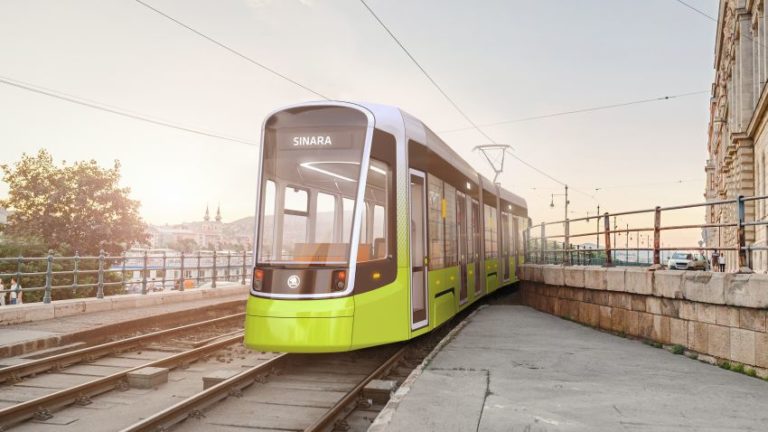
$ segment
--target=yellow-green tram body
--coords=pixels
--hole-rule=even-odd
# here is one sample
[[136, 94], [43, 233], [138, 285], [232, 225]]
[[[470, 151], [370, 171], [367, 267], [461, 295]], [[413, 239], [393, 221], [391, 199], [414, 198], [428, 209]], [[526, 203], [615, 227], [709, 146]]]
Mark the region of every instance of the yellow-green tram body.
[[304, 353], [348, 351], [406, 340], [431, 331], [483, 296], [517, 280], [516, 269], [522, 257], [522, 232], [529, 222], [525, 200], [485, 180], [419, 120], [393, 106], [339, 102], [314, 102], [284, 108], [268, 116], [263, 126], [256, 217], [253, 281], [246, 309], [245, 344], [254, 350]]

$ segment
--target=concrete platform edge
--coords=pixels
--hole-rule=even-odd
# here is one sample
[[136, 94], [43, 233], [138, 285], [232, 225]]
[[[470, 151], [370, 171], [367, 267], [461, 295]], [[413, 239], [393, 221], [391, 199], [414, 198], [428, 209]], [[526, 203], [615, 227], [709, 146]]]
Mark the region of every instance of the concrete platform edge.
[[410, 391], [412, 386], [421, 375], [426, 367], [432, 360], [447, 344], [451, 342], [454, 338], [471, 320], [478, 312], [487, 307], [487, 305], [482, 305], [471, 313], [460, 323], [446, 335], [424, 359], [408, 376], [390, 399], [383, 409], [379, 413], [368, 429], [368, 432], [382, 432], [386, 430], [390, 423], [401, 402]]

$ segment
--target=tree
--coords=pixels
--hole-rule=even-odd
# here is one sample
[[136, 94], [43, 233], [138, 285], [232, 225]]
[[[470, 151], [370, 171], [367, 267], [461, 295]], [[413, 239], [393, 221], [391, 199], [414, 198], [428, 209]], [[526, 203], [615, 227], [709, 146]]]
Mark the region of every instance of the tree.
[[1, 205], [14, 211], [8, 217], [5, 233], [10, 236], [40, 238], [48, 248], [64, 252], [97, 255], [102, 248], [109, 253], [116, 254], [136, 243], [146, 243], [148, 239], [145, 225], [138, 213], [140, 203], [129, 198], [130, 188], [120, 188], [120, 163], [116, 160], [112, 168], [102, 168], [93, 160], [76, 162], [70, 166], [64, 161], [61, 167], [56, 166], [51, 155], [42, 149], [35, 155], [23, 154], [21, 160], [12, 166], [6, 164], [0, 165], [3, 172], [3, 181], [9, 185], [8, 199], [0, 200]]
[[190, 238], [182, 238], [175, 242], [170, 244], [169, 247], [174, 250], [186, 253], [190, 253], [198, 250], [199, 246], [195, 240]]

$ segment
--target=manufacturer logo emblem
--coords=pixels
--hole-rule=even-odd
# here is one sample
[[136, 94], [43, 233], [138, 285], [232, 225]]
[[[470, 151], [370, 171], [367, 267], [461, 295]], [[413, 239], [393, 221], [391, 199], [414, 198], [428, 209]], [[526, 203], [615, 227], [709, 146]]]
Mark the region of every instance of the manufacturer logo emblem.
[[298, 275], [291, 275], [287, 280], [287, 284], [289, 288], [294, 289], [298, 288], [300, 284], [301, 281]]

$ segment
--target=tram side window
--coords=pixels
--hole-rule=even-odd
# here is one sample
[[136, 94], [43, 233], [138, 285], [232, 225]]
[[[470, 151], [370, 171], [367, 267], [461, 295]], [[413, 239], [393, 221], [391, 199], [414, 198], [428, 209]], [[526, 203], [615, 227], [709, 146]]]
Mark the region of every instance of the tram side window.
[[275, 212], [276, 196], [275, 198], [276, 186], [272, 180], [267, 180], [266, 183], [263, 202], [264, 208], [263, 214], [264, 220], [262, 221], [261, 246], [261, 259], [265, 261], [273, 259], [274, 232], [275, 216]]
[[430, 244], [429, 253], [429, 265], [430, 269], [439, 269], [445, 267], [444, 258], [444, 244], [445, 242], [442, 212], [443, 206], [443, 181], [432, 175], [428, 175], [428, 223]]
[[485, 259], [496, 259], [498, 250], [497, 247], [497, 224], [496, 209], [484, 203], [485, 239]]
[[372, 158], [367, 180], [360, 235], [360, 244], [358, 248], [358, 262], [385, 259], [388, 255], [386, 216], [391, 170], [388, 164]]
[[445, 266], [449, 267], [458, 265], [458, 250], [456, 206], [456, 189], [452, 186], [446, 183], [444, 188], [445, 212]]

